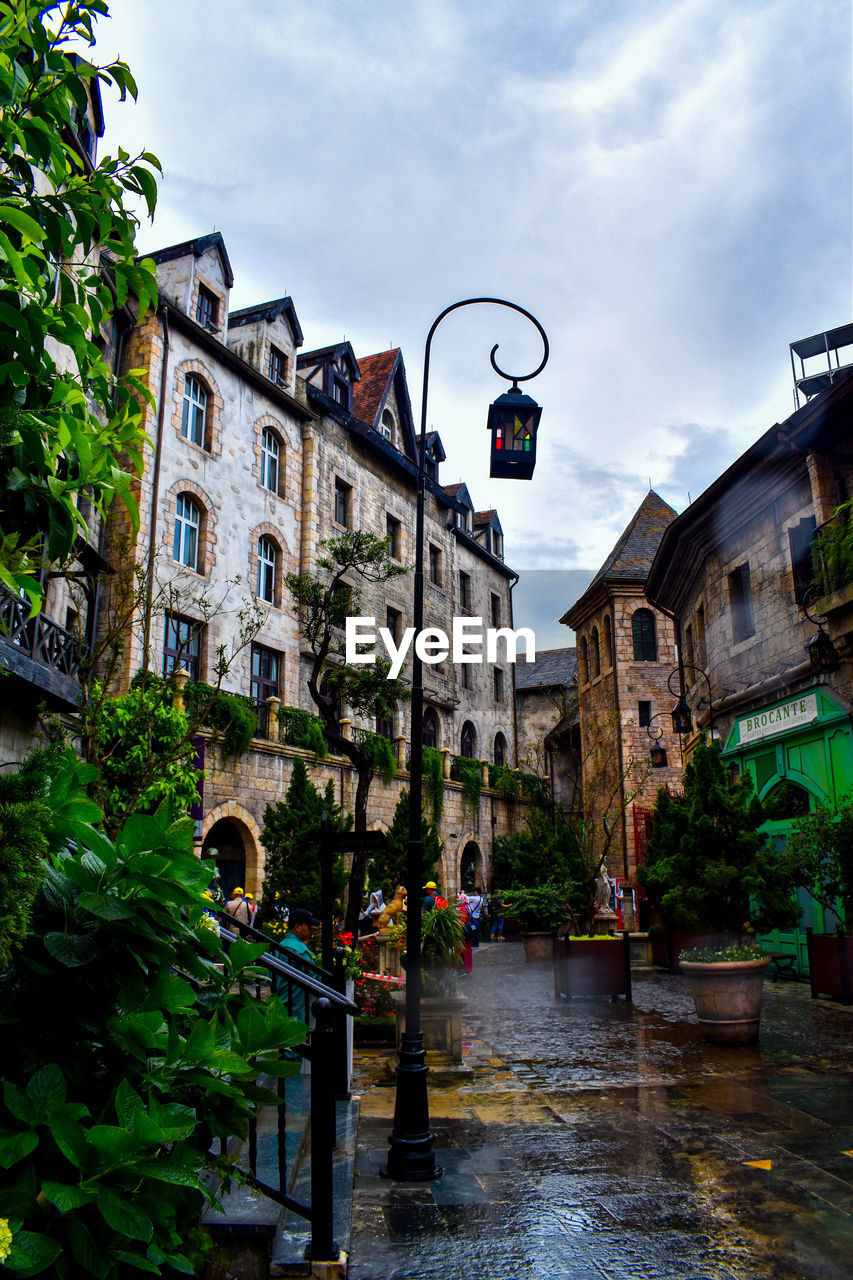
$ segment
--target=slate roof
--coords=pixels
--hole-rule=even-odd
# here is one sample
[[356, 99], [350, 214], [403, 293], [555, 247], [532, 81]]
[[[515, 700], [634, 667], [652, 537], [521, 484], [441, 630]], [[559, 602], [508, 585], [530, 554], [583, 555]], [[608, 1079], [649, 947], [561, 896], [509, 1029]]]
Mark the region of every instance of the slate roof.
[[678, 513], [654, 491], [650, 490], [607, 558], [591, 582], [589, 590], [602, 581], [645, 581], [661, 540], [667, 527]]
[[215, 247], [220, 257], [226, 284], [229, 289], [233, 286], [234, 280], [233, 272], [221, 232], [216, 231], [143, 255], [150, 258], [156, 263], [165, 262], [178, 259], [192, 253], [197, 257], [203, 256], [210, 248]]
[[515, 684], [517, 692], [534, 691], [541, 688], [568, 687], [575, 677], [577, 668], [577, 651], [574, 646], [538, 651], [534, 663], [517, 662], [515, 669]]
[[353, 414], [360, 420], [372, 426], [376, 423], [380, 407], [399, 355], [399, 349], [393, 348], [374, 355], [358, 358], [358, 364], [362, 380], [353, 387]]
[[228, 328], [234, 328], [264, 320], [271, 323], [281, 314], [287, 317], [294, 335], [294, 339], [297, 346], [301, 346], [304, 340], [303, 334], [297, 318], [293, 302], [289, 295], [281, 298], [239, 309], [230, 311], [228, 318]]

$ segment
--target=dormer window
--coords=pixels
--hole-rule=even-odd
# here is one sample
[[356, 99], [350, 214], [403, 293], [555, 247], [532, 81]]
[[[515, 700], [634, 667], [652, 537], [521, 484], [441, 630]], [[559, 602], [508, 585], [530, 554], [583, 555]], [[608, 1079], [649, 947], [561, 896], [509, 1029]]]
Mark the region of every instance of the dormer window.
[[456, 526], [467, 533], [471, 532], [471, 515], [467, 507], [456, 511], [455, 520]]
[[350, 409], [351, 388], [349, 382], [345, 379], [335, 375], [332, 384], [332, 398], [346, 410]]
[[492, 546], [493, 554], [498, 558], [503, 559], [503, 535], [493, 530], [492, 537]]
[[278, 348], [270, 344], [268, 371], [268, 375], [270, 380], [277, 386], [285, 386], [287, 381], [287, 359], [284, 353]]
[[424, 460], [424, 470], [426, 475], [433, 480], [437, 480], [437, 461], [428, 446]]
[[196, 320], [204, 328], [212, 332], [218, 332], [218, 322], [219, 298], [204, 286], [200, 284], [196, 312]]
[[388, 441], [393, 443], [394, 437], [394, 425], [395, 427], [394, 417], [390, 410], [385, 409], [382, 414], [379, 429], [380, 434]]

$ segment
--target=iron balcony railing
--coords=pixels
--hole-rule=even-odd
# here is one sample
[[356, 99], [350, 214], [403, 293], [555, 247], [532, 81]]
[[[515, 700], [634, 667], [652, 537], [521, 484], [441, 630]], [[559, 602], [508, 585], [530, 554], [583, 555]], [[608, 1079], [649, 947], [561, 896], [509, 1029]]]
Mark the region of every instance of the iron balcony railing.
[[0, 591], [0, 641], [13, 646], [31, 660], [75, 680], [79, 678], [81, 653], [78, 638], [52, 619], [41, 613], [29, 619], [30, 600], [15, 596], [3, 587]]
[[[356, 1013], [358, 1008], [345, 994], [345, 978], [340, 964], [335, 975], [295, 956], [274, 939], [249, 925], [236, 924], [228, 913], [218, 912], [222, 942], [228, 947], [240, 936], [267, 943], [268, 951], [254, 963], [268, 970], [271, 984], [279, 988], [275, 998], [283, 998], [290, 1013], [298, 1001], [306, 1005], [314, 997], [310, 1009], [315, 1021], [305, 1044], [296, 1051], [311, 1063], [310, 1100], [310, 1205], [289, 1196], [286, 1142], [285, 1078], [275, 1080], [280, 1101], [277, 1111], [276, 1145], [278, 1184], [277, 1188], [258, 1178], [258, 1134], [256, 1113], [250, 1118], [248, 1138], [248, 1169], [240, 1170], [247, 1184], [311, 1224], [311, 1241], [307, 1256], [314, 1259], [337, 1258], [339, 1251], [333, 1236], [333, 1155], [336, 1144], [335, 1104], [347, 1075], [346, 1052], [346, 1018]], [[222, 1139], [223, 1155], [229, 1140]]]

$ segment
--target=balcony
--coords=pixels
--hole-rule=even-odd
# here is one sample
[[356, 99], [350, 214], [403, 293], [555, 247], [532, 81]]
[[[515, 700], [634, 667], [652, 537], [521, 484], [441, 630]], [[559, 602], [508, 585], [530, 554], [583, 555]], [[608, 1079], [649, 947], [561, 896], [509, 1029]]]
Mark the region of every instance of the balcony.
[[80, 648], [77, 637], [43, 613], [29, 619], [29, 601], [15, 596], [5, 590], [0, 590], [0, 667], [69, 705], [74, 705], [79, 699]]

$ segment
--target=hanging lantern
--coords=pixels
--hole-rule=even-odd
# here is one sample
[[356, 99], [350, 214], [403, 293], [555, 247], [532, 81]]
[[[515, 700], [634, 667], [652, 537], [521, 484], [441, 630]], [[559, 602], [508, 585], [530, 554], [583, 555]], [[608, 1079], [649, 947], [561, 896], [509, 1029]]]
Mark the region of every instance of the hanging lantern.
[[837, 669], [839, 663], [839, 659], [830, 637], [821, 627], [815, 635], [804, 645], [809, 660], [811, 672], [816, 675]]
[[668, 761], [666, 749], [657, 742], [650, 750], [650, 754], [651, 764], [653, 768], [663, 768], [667, 767]]
[[689, 707], [682, 696], [673, 708], [671, 713], [673, 732], [680, 735], [688, 735], [692, 730], [692, 715]]
[[536, 437], [542, 410], [532, 398], [519, 390], [515, 383], [510, 390], [502, 395], [490, 406], [487, 427], [492, 432], [490, 476], [500, 478], [531, 479], [534, 470], [536, 455]]

